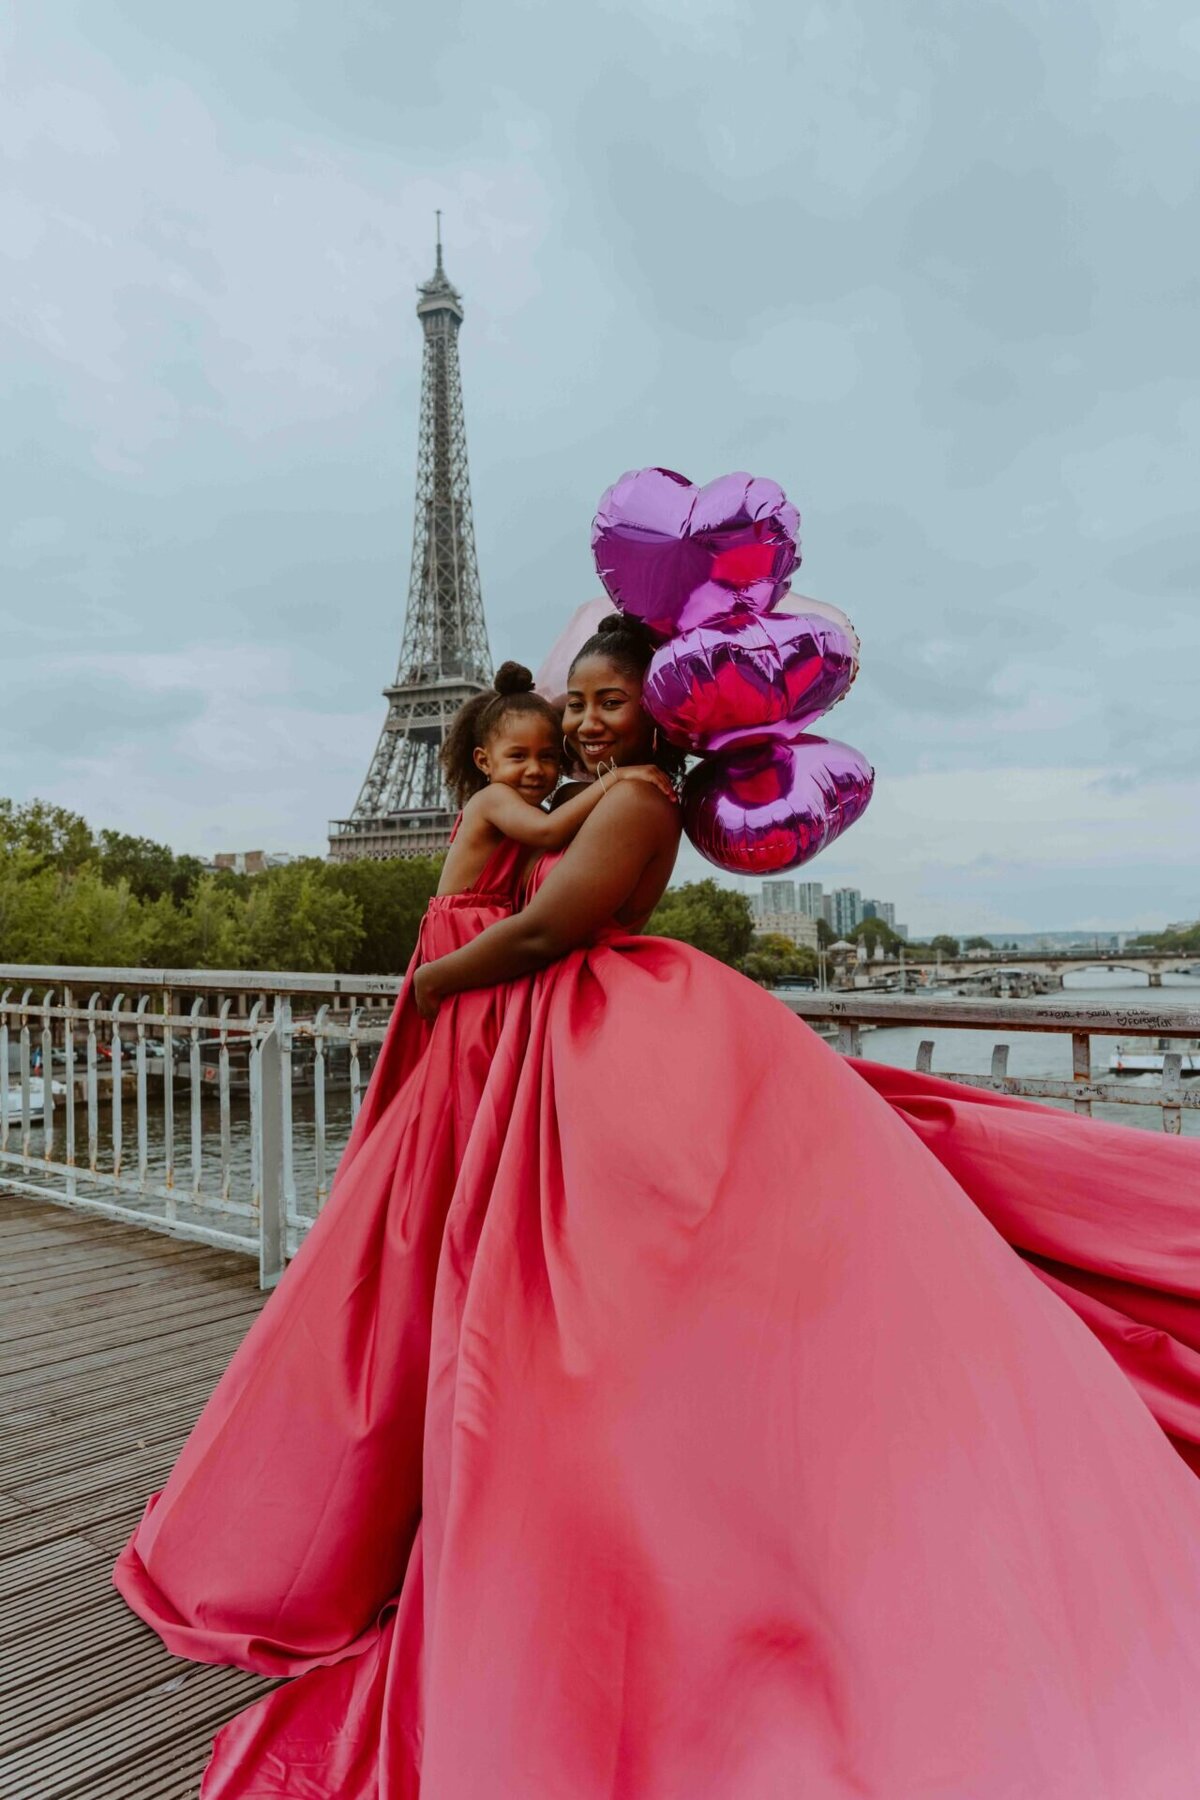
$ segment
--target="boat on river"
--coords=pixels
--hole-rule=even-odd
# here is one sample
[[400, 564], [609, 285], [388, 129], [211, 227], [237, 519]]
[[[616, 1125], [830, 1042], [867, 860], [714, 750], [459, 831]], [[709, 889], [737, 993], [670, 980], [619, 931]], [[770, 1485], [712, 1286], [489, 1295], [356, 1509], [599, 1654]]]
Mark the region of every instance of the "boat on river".
[[1165, 1056], [1173, 1053], [1181, 1055], [1180, 1073], [1183, 1078], [1200, 1077], [1200, 1038], [1172, 1039], [1161, 1037], [1155, 1041], [1153, 1050], [1148, 1048], [1145, 1040], [1135, 1040], [1132, 1044], [1123, 1042], [1118, 1044], [1108, 1064], [1109, 1073], [1118, 1076], [1163, 1075]]

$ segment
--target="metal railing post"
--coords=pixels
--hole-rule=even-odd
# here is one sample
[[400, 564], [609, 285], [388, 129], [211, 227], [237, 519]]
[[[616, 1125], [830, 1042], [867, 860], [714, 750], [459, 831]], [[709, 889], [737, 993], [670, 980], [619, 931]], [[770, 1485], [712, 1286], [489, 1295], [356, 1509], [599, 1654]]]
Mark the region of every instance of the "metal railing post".
[[283, 1274], [286, 1260], [286, 1213], [284, 1167], [284, 1120], [283, 1087], [284, 1061], [281, 1051], [280, 1025], [277, 1020], [260, 1043], [258, 1085], [261, 1189], [259, 1229], [259, 1285], [266, 1290], [275, 1286]]

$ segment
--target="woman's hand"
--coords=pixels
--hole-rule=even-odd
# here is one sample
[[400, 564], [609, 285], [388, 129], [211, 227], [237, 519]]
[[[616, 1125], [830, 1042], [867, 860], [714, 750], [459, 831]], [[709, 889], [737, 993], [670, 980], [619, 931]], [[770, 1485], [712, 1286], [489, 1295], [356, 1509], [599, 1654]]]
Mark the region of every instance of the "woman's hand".
[[414, 977], [414, 998], [419, 1015], [427, 1021], [432, 1022], [436, 1016], [443, 997], [436, 984], [435, 973], [436, 963], [422, 964], [416, 971]]
[[[665, 772], [652, 763], [648, 765], [630, 765], [618, 767], [612, 771], [612, 777], [617, 781], [649, 781], [673, 801], [679, 800], [675, 786]], [[606, 771], [605, 777], [606, 783], [609, 778]]]

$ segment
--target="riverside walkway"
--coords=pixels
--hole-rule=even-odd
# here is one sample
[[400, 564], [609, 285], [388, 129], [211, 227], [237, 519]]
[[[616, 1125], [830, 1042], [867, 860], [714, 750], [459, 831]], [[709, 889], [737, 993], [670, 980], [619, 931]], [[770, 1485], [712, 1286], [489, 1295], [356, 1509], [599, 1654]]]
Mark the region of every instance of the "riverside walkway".
[[126, 1608], [110, 1585], [110, 1567], [150, 1492], [161, 1484], [216, 1380], [264, 1300], [251, 1259], [4, 1193], [0, 1187], [0, 1643], [0, 1796], [19, 1800], [194, 1800], [213, 1732], [270, 1684], [242, 1672], [176, 1660]]

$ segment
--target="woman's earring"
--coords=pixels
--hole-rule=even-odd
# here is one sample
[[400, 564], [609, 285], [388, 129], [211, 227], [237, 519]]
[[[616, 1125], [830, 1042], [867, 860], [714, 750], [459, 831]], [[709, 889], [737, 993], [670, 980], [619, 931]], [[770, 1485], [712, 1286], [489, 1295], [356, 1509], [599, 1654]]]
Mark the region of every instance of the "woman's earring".
[[656, 725], [653, 730], [652, 741], [652, 754], [657, 755], [659, 746], [659, 733]]
[[562, 740], [563, 754], [566, 759], [572, 760], [572, 753], [564, 732]]

